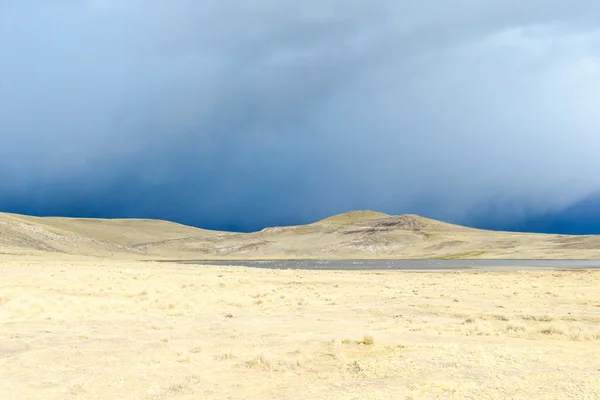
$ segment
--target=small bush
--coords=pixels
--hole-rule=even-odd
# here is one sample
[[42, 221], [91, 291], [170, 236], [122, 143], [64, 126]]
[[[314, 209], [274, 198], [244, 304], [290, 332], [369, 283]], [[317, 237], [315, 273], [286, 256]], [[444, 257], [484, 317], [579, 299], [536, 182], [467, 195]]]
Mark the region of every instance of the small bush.
[[549, 327], [539, 331], [543, 334], [548, 335], [561, 335], [565, 333], [560, 329], [555, 327], [554, 327]]
[[371, 335], [367, 335], [365, 334], [361, 342], [359, 342], [365, 345], [373, 345], [374, 343], [374, 337]]

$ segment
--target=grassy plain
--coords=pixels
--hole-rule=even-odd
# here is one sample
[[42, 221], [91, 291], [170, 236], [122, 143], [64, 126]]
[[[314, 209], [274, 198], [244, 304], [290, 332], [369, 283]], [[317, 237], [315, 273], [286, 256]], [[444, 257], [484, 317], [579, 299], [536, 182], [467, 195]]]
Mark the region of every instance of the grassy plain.
[[54, 399], [473, 399], [598, 399], [600, 387], [600, 271], [526, 270], [426, 272], [396, 272], [268, 270], [131, 261], [39, 253], [28, 255], [0, 255], [0, 398], [4, 400]]

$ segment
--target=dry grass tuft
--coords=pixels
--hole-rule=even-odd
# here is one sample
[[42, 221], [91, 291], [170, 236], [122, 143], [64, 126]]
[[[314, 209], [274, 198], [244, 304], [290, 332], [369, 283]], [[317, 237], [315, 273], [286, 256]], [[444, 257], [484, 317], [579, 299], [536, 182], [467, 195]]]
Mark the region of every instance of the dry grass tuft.
[[85, 394], [87, 391], [84, 386], [83, 383], [79, 382], [72, 382], [69, 386], [69, 392], [74, 395], [76, 395]]
[[554, 326], [550, 326], [550, 327], [543, 329], [539, 332], [545, 335], [552, 335], [552, 336], [556, 335], [556, 336], [560, 335], [564, 335], [565, 332], [561, 329], [559, 328]]
[[269, 357], [263, 354], [245, 363], [246, 367], [252, 369], [268, 369], [266, 370], [272, 369], [273, 365], [273, 360]]
[[365, 345], [372, 345], [376, 342], [374, 342], [374, 337], [371, 335], [365, 334], [362, 339], [359, 343]]
[[177, 384], [173, 384], [168, 387], [166, 391], [168, 395], [169, 394], [179, 394], [183, 392], [187, 387], [187, 385], [179, 383]]
[[234, 355], [232, 351], [230, 350], [227, 351], [221, 354], [213, 356], [213, 359], [218, 360], [229, 360], [234, 358]]
[[522, 332], [526, 331], [526, 327], [522, 325], [516, 324], [508, 324], [505, 329], [510, 332], [510, 331], [517, 332]]
[[521, 317], [523, 318], [522, 319], [530, 321], [546, 322], [550, 322], [554, 320], [554, 318], [548, 315], [525, 315]]

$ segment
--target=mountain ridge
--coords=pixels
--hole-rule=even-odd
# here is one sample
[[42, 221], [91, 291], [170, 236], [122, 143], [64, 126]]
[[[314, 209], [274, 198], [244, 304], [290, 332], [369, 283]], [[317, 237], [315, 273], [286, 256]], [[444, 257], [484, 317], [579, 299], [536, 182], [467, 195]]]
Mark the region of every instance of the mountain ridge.
[[304, 225], [273, 227], [250, 233], [243, 233], [207, 230], [162, 220], [142, 219], [111, 219], [44, 217], [36, 217], [17, 214], [0, 213], [0, 254], [49, 253], [130, 259], [227, 260], [298, 259], [338, 259], [351, 258], [360, 259], [395, 258], [418, 259], [444, 258], [467, 259], [473, 258], [500, 259], [565, 259], [569, 258], [600, 259], [600, 235], [577, 236], [491, 231], [452, 224], [412, 214], [391, 215], [369, 210], [357, 210], [339, 214]]

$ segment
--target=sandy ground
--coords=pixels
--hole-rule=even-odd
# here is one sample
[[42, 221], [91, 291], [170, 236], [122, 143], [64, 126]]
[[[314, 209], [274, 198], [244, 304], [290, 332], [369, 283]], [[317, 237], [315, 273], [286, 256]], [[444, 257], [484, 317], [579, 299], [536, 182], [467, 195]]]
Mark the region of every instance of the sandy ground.
[[245, 268], [110, 261], [95, 259], [13, 257], [0, 259], [0, 400], [55, 399], [600, 399], [600, 271], [467, 271], [442, 273], [262, 270]]

